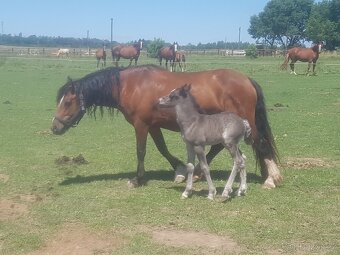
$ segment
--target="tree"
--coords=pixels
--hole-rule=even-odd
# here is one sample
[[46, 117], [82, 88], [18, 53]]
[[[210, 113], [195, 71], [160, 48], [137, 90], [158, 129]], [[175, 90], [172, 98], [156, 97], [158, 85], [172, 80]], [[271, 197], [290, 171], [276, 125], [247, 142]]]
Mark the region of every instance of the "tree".
[[148, 56], [153, 58], [157, 58], [159, 50], [164, 46], [165, 42], [161, 39], [156, 39], [156, 37], [153, 41], [148, 44], [147, 49]]
[[322, 41], [326, 41], [325, 47], [330, 50], [334, 50], [336, 47], [340, 47], [340, 0], [334, 0], [330, 1], [324, 0], [323, 1], [314, 5], [309, 19], [308, 21], [306, 33], [308, 39], [315, 42]]
[[258, 40], [263, 39], [272, 46], [276, 41], [285, 46], [290, 47], [301, 42], [300, 41], [306, 38], [306, 34], [305, 33], [307, 24], [313, 4], [313, 0], [270, 0], [267, 4], [262, 12], [257, 16], [252, 16], [250, 20], [250, 27], [248, 31], [253, 38]]

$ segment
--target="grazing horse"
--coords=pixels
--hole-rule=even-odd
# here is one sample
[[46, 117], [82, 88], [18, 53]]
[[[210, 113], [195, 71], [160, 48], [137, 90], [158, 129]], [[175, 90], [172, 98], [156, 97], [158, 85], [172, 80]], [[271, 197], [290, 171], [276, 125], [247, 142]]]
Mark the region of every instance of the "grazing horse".
[[143, 46], [143, 40], [139, 39], [140, 40], [132, 45], [118, 45], [114, 47], [113, 46], [111, 51], [112, 55], [112, 59], [115, 63], [116, 67], [118, 66], [118, 61], [121, 59], [119, 58], [129, 59], [130, 61], [129, 66], [131, 66], [133, 60], [135, 60], [135, 64], [136, 66], [140, 55], [140, 52]]
[[282, 70], [286, 70], [288, 65], [289, 60], [291, 60], [290, 66], [291, 72], [289, 73], [297, 75], [295, 71], [294, 65], [297, 61], [308, 62], [308, 68], [306, 74], [307, 75], [309, 75], [310, 68], [312, 63], [313, 63], [313, 74], [315, 74], [315, 69], [316, 63], [319, 57], [319, 53], [321, 52], [322, 44], [323, 43], [320, 43], [316, 44], [310, 48], [301, 48], [297, 47], [289, 49], [285, 57], [284, 63], [280, 66]]
[[174, 55], [176, 55], [174, 63], [174, 71], [176, 71], [176, 68], [178, 62], [178, 65], [181, 71], [184, 72], [186, 68], [186, 58], [184, 53], [179, 51]]
[[[176, 115], [174, 109], [161, 109], [157, 106], [159, 98], [166, 95], [181, 84], [192, 84], [191, 92], [203, 110], [208, 114], [218, 113], [224, 111], [233, 112], [248, 120], [252, 130], [253, 148], [257, 161], [261, 168], [261, 175], [265, 180], [264, 187], [273, 188], [283, 180], [277, 165], [277, 154], [275, 143], [267, 117], [266, 109], [262, 89], [256, 82], [245, 75], [236, 71], [228, 69], [223, 69], [194, 72], [179, 73], [171, 72], [155, 65], [144, 65], [124, 68], [111, 67], [89, 74], [82, 78], [74, 81], [70, 80], [59, 89], [57, 96], [57, 109], [53, 119], [51, 128], [54, 134], [63, 134], [71, 127], [75, 126], [81, 119], [85, 112], [101, 107], [115, 108], [122, 112], [126, 119], [135, 129], [137, 153], [137, 176], [128, 182], [134, 187], [142, 184], [145, 171], [144, 162], [148, 133], [153, 139], [157, 148], [175, 170], [176, 176], [175, 181], [181, 181], [185, 179], [186, 169], [183, 163], [168, 151], [161, 129], [162, 128], [178, 132], [180, 130], [176, 120]], [[222, 144], [212, 145], [207, 157], [208, 164], [224, 148]]]
[[103, 59], [102, 66], [103, 67], [107, 66], [106, 65], [106, 50], [105, 46], [102, 48], [97, 49], [96, 53], [95, 54], [97, 61], [97, 69], [98, 67], [101, 59], [102, 61]]
[[60, 49], [62, 48], [58, 49], [57, 55], [58, 59], [59, 57], [65, 55], [67, 58], [69, 56], [70, 50], [65, 48], [66, 49]]
[[173, 71], [174, 69], [174, 63], [176, 58], [176, 54], [178, 46], [178, 45], [179, 44], [175, 43], [171, 45], [166, 47], [163, 47], [159, 50], [158, 55], [160, 66], [162, 65], [162, 59], [164, 58], [166, 62], [165, 65], [166, 65], [166, 69], [168, 69], [168, 60], [170, 63], [170, 70]]
[[187, 84], [179, 88], [173, 90], [170, 94], [159, 99], [159, 103], [160, 107], [174, 107], [176, 112], [176, 119], [181, 131], [182, 136], [187, 146], [188, 161], [187, 168], [188, 176], [186, 188], [182, 194], [182, 198], [187, 198], [192, 192], [192, 188], [194, 169], [195, 155], [197, 155], [201, 169], [203, 170], [209, 186], [209, 192], [208, 199], [213, 200], [216, 194], [216, 190], [210, 176], [210, 172], [205, 153], [205, 145], [211, 145], [222, 144], [230, 153], [234, 162], [232, 170], [222, 195], [224, 199], [230, 198], [233, 183], [237, 174], [240, 173], [240, 186], [237, 192], [238, 196], [244, 195], [247, 189], [245, 165], [245, 158], [240, 150], [238, 145], [242, 138], [248, 144], [252, 144], [251, 129], [248, 121], [241, 118], [236, 114], [231, 112], [225, 112], [209, 115], [201, 114], [199, 107], [190, 92], [192, 86]]

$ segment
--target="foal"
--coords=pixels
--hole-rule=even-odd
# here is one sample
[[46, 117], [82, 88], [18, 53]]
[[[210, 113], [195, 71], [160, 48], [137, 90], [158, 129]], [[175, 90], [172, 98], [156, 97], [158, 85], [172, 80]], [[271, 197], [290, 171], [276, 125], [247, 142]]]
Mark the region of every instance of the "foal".
[[181, 131], [182, 136], [187, 145], [188, 162], [187, 166], [188, 176], [186, 188], [182, 194], [182, 198], [186, 198], [191, 194], [192, 189], [195, 155], [198, 157], [200, 166], [204, 173], [209, 186], [209, 192], [208, 199], [213, 200], [216, 194], [216, 190], [211, 180], [210, 173], [205, 154], [205, 145], [213, 145], [221, 143], [229, 150], [234, 162], [232, 170], [221, 197], [229, 199], [232, 192], [232, 186], [237, 173], [240, 172], [240, 186], [237, 192], [238, 196], [245, 194], [247, 187], [246, 180], [245, 159], [240, 150], [238, 145], [242, 137], [247, 144], [252, 144], [251, 129], [248, 121], [241, 118], [234, 113], [227, 112], [210, 115], [200, 114], [198, 106], [194, 98], [191, 94], [191, 85], [186, 85], [173, 90], [170, 94], [159, 99], [159, 105], [162, 107], [175, 107], [177, 117], [177, 121]]

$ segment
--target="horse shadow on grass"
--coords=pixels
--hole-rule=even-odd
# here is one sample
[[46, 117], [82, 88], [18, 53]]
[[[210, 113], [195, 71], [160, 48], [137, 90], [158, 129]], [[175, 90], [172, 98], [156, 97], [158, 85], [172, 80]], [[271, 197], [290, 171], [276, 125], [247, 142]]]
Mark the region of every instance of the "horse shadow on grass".
[[[62, 186], [91, 183], [99, 181], [124, 180], [128, 180], [133, 178], [137, 175], [135, 171], [130, 171], [128, 172], [124, 172], [112, 174], [102, 174], [85, 176], [79, 175], [72, 177], [68, 177], [60, 183], [58, 184]], [[168, 181], [172, 182], [174, 179], [174, 171], [168, 170], [151, 170], [146, 172], [145, 173], [143, 183], [143, 185], [147, 185], [149, 180]], [[231, 171], [219, 170], [211, 170], [211, 176], [213, 180], [224, 180], [226, 181], [229, 176]], [[247, 183], [262, 183], [262, 178], [254, 173], [247, 173]], [[176, 186], [175, 189], [183, 190], [183, 187], [181, 186]], [[236, 179], [237, 183], [240, 180]]]

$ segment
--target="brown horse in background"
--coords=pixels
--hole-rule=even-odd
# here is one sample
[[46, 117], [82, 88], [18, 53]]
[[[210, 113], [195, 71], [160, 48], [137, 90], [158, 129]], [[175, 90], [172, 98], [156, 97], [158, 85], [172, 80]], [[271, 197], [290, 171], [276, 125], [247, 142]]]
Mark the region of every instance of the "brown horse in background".
[[312, 63], [313, 63], [313, 74], [315, 74], [315, 71], [316, 63], [319, 57], [319, 52], [320, 54], [321, 50], [323, 44], [321, 43], [317, 43], [319, 44], [316, 44], [310, 48], [301, 48], [297, 47], [289, 49], [285, 57], [285, 61], [281, 66], [282, 71], [287, 69], [289, 60], [291, 60], [290, 66], [291, 70], [291, 74], [293, 74], [298, 75], [296, 74], [294, 65], [297, 61], [308, 62], [308, 67], [306, 75], [309, 75], [310, 68]]
[[184, 72], [186, 68], [186, 58], [184, 52], [178, 52], [180, 51], [176, 52], [175, 56], [174, 67], [174, 71], [176, 71], [177, 63], [179, 67], [180, 68], [181, 72]]
[[[195, 72], [178, 73], [169, 71], [154, 65], [145, 65], [126, 68], [110, 67], [90, 74], [78, 80], [69, 80], [64, 86], [60, 88], [57, 97], [57, 109], [53, 119], [51, 128], [54, 134], [62, 135], [71, 127], [76, 126], [82, 118], [86, 111], [90, 113], [99, 107], [115, 108], [122, 112], [125, 118], [135, 129], [137, 153], [137, 176], [128, 183], [134, 186], [142, 185], [145, 171], [144, 162], [148, 134], [150, 134], [158, 149], [176, 171], [176, 180], [181, 181], [185, 180], [186, 168], [182, 161], [173, 156], [168, 150], [161, 130], [162, 128], [174, 131], [180, 131], [174, 109], [163, 109], [158, 107], [158, 99], [183, 84], [192, 84], [191, 91], [201, 109], [208, 114], [212, 114], [227, 111], [236, 113], [241, 117], [248, 120], [252, 130], [253, 148], [257, 161], [261, 167], [262, 178], [266, 179], [264, 186], [268, 188], [273, 188], [282, 182], [282, 177], [277, 166], [277, 155], [274, 138], [268, 121], [262, 89], [256, 82], [245, 75], [231, 69], [223, 69]], [[222, 144], [212, 145], [207, 157], [208, 164], [224, 148]]]
[[131, 66], [133, 60], [135, 60], [135, 64], [136, 66], [140, 55], [140, 52], [143, 46], [143, 40], [139, 39], [140, 40], [132, 45], [118, 45], [114, 47], [113, 46], [111, 51], [112, 55], [112, 59], [116, 66], [118, 66], [118, 61], [121, 59], [119, 58], [129, 59], [130, 61], [129, 66]]
[[96, 53], [95, 54], [97, 61], [97, 69], [98, 67], [101, 59], [102, 61], [103, 59], [102, 66], [103, 67], [107, 66], [106, 65], [106, 49], [104, 45], [103, 48], [101, 48], [97, 49]]
[[170, 63], [170, 70], [173, 71], [174, 67], [174, 63], [176, 58], [176, 54], [178, 45], [179, 44], [175, 43], [171, 45], [166, 47], [163, 47], [159, 50], [158, 55], [160, 66], [162, 65], [162, 59], [164, 58], [166, 62], [165, 65], [166, 65], [166, 69], [168, 69], [168, 60]]

